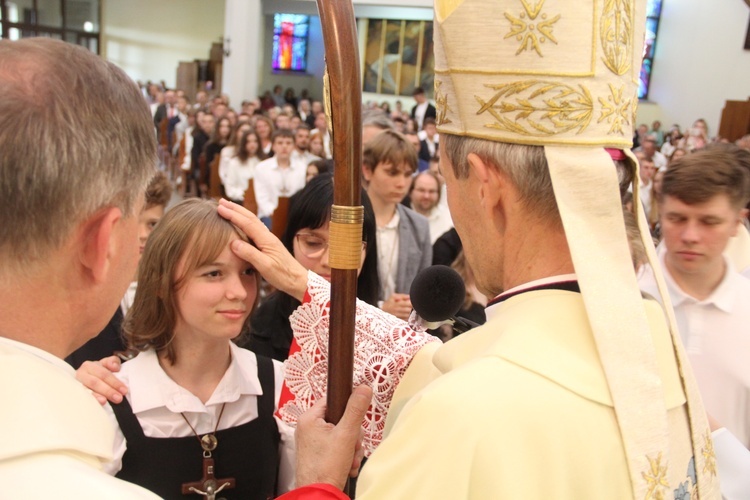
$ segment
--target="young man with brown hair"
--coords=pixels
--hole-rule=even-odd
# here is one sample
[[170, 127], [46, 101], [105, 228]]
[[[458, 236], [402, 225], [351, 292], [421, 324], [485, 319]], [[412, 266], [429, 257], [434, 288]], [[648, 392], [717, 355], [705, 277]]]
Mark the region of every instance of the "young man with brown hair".
[[401, 200], [408, 194], [413, 174], [417, 168], [417, 155], [414, 148], [403, 135], [392, 130], [384, 130], [365, 144], [363, 159], [363, 177], [375, 214], [377, 226], [378, 270], [380, 277], [380, 308], [402, 319], [407, 319], [412, 309], [408, 293], [414, 278], [418, 272], [431, 264], [432, 252], [428, 222], [426, 218], [401, 204]]
[[[750, 371], [747, 359], [750, 352], [750, 309], [746, 305], [750, 292], [750, 281], [734, 270], [724, 252], [730, 239], [739, 230], [750, 190], [750, 174], [730, 152], [717, 150], [700, 150], [677, 160], [664, 175], [661, 198], [659, 202], [661, 225], [665, 250], [661, 256], [666, 283], [684, 345], [696, 375], [701, 394], [708, 413], [718, 420], [746, 446], [750, 449], [750, 407], [745, 403], [750, 395]], [[659, 296], [653, 274], [646, 272], [639, 282], [644, 291], [655, 296]]]
[[291, 161], [294, 148], [294, 133], [287, 129], [281, 129], [274, 132], [271, 141], [274, 155], [258, 164], [255, 171], [254, 184], [255, 195], [258, 207], [258, 216], [270, 227], [271, 219], [278, 205], [278, 197], [290, 197], [305, 186], [306, 164]]

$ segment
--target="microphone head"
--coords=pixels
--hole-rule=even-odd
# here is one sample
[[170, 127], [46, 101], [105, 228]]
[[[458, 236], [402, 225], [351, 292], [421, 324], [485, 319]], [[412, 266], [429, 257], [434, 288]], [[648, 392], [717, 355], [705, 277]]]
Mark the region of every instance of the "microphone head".
[[466, 295], [466, 290], [464, 282], [460, 275], [450, 267], [442, 265], [436, 265], [426, 268], [419, 272], [413, 281], [410, 290], [410, 300], [415, 311], [422, 319], [428, 322], [437, 322], [452, 318], [460, 309], [464, 302]]

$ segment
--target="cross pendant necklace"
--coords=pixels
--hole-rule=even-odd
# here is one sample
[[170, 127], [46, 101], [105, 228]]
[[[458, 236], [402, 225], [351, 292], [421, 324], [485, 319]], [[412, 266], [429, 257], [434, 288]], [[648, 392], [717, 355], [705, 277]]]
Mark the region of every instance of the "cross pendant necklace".
[[219, 479], [215, 477], [215, 465], [212, 456], [212, 452], [218, 447], [218, 440], [215, 435], [217, 431], [226, 403], [224, 403], [219, 414], [214, 432], [199, 436], [186, 417], [183, 412], [181, 415], [193, 432], [200, 443], [203, 450], [203, 476], [199, 481], [183, 483], [181, 487], [181, 491], [184, 496], [191, 493], [203, 496], [208, 500], [216, 500], [216, 494], [225, 489], [230, 489], [235, 487], [235, 478], [227, 478]]

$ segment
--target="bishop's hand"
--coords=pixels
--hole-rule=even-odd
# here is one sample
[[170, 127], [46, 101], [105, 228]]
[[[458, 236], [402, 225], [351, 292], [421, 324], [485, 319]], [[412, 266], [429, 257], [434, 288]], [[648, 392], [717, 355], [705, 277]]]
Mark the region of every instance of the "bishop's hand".
[[231, 246], [233, 252], [239, 257], [254, 266], [271, 285], [301, 301], [307, 289], [307, 271], [287, 250], [284, 246], [253, 213], [241, 206], [226, 200], [222, 199], [218, 208], [219, 214], [241, 229], [249, 238], [253, 245], [240, 240], [235, 240]]

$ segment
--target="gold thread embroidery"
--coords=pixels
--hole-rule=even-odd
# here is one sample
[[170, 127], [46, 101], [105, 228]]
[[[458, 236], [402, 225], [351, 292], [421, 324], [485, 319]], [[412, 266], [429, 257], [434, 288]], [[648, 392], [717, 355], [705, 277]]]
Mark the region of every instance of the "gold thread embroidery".
[[633, 5], [632, 0], [605, 0], [600, 29], [600, 38], [604, 55], [603, 60], [607, 68], [617, 75], [624, 75], [631, 67], [633, 52], [632, 34], [633, 26]]
[[666, 477], [667, 473], [667, 465], [661, 466], [662, 455], [661, 451], [656, 458], [647, 457], [649, 464], [649, 470], [646, 472], [642, 472], [642, 476], [647, 483], [648, 489], [646, 493], [645, 500], [664, 500], [665, 488], [669, 488], [669, 484]]
[[[540, 57], [543, 57], [540, 45], [548, 39], [556, 44], [558, 43], [552, 32], [553, 26], [560, 18], [559, 14], [550, 19], [547, 19], [547, 14], [541, 14], [541, 21], [536, 24], [534, 24], [544, 5], [545, 0], [538, 0], [532, 5], [526, 0], [520, 0], [524, 10], [516, 17], [509, 13], [504, 14], [506, 18], [511, 24], [511, 31], [505, 35], [504, 39], [514, 37], [521, 43], [515, 55], [518, 55], [522, 52], [531, 48], [535, 50]], [[537, 37], [537, 31], [541, 34]]]
[[[484, 126], [524, 135], [542, 137], [564, 133], [576, 129], [578, 135], [587, 128], [593, 115], [593, 101], [589, 91], [583, 86], [579, 84], [580, 90], [566, 84], [536, 80], [529, 80], [506, 84], [485, 86], [497, 91], [488, 101], [484, 101], [481, 97], [474, 95], [480, 106], [477, 115], [488, 112], [495, 118], [496, 122]], [[507, 113], [516, 113], [512, 120], [503, 115]], [[531, 101], [542, 96], [541, 103], [537, 104]], [[500, 99], [514, 97], [515, 101]]]
[[703, 473], [710, 473], [712, 477], [716, 477], [717, 473], [716, 458], [713, 446], [713, 442], [709, 431], [706, 431], [705, 435], [703, 436], [704, 440], [704, 446], [701, 451], [704, 459]]
[[448, 104], [448, 95], [443, 93], [441, 89], [443, 82], [439, 80], [436, 80], [435, 85], [435, 99], [437, 111], [436, 124], [437, 126], [453, 123], [447, 116], [447, 113], [452, 110]]
[[626, 87], [623, 86], [618, 89], [613, 85], [609, 84], [611, 94], [606, 100], [601, 97], [597, 98], [602, 106], [601, 115], [597, 123], [600, 123], [607, 118], [607, 123], [611, 124], [609, 134], [617, 133], [624, 135], [623, 125], [630, 125], [630, 108], [632, 103], [631, 99], [623, 100], [623, 94]]

